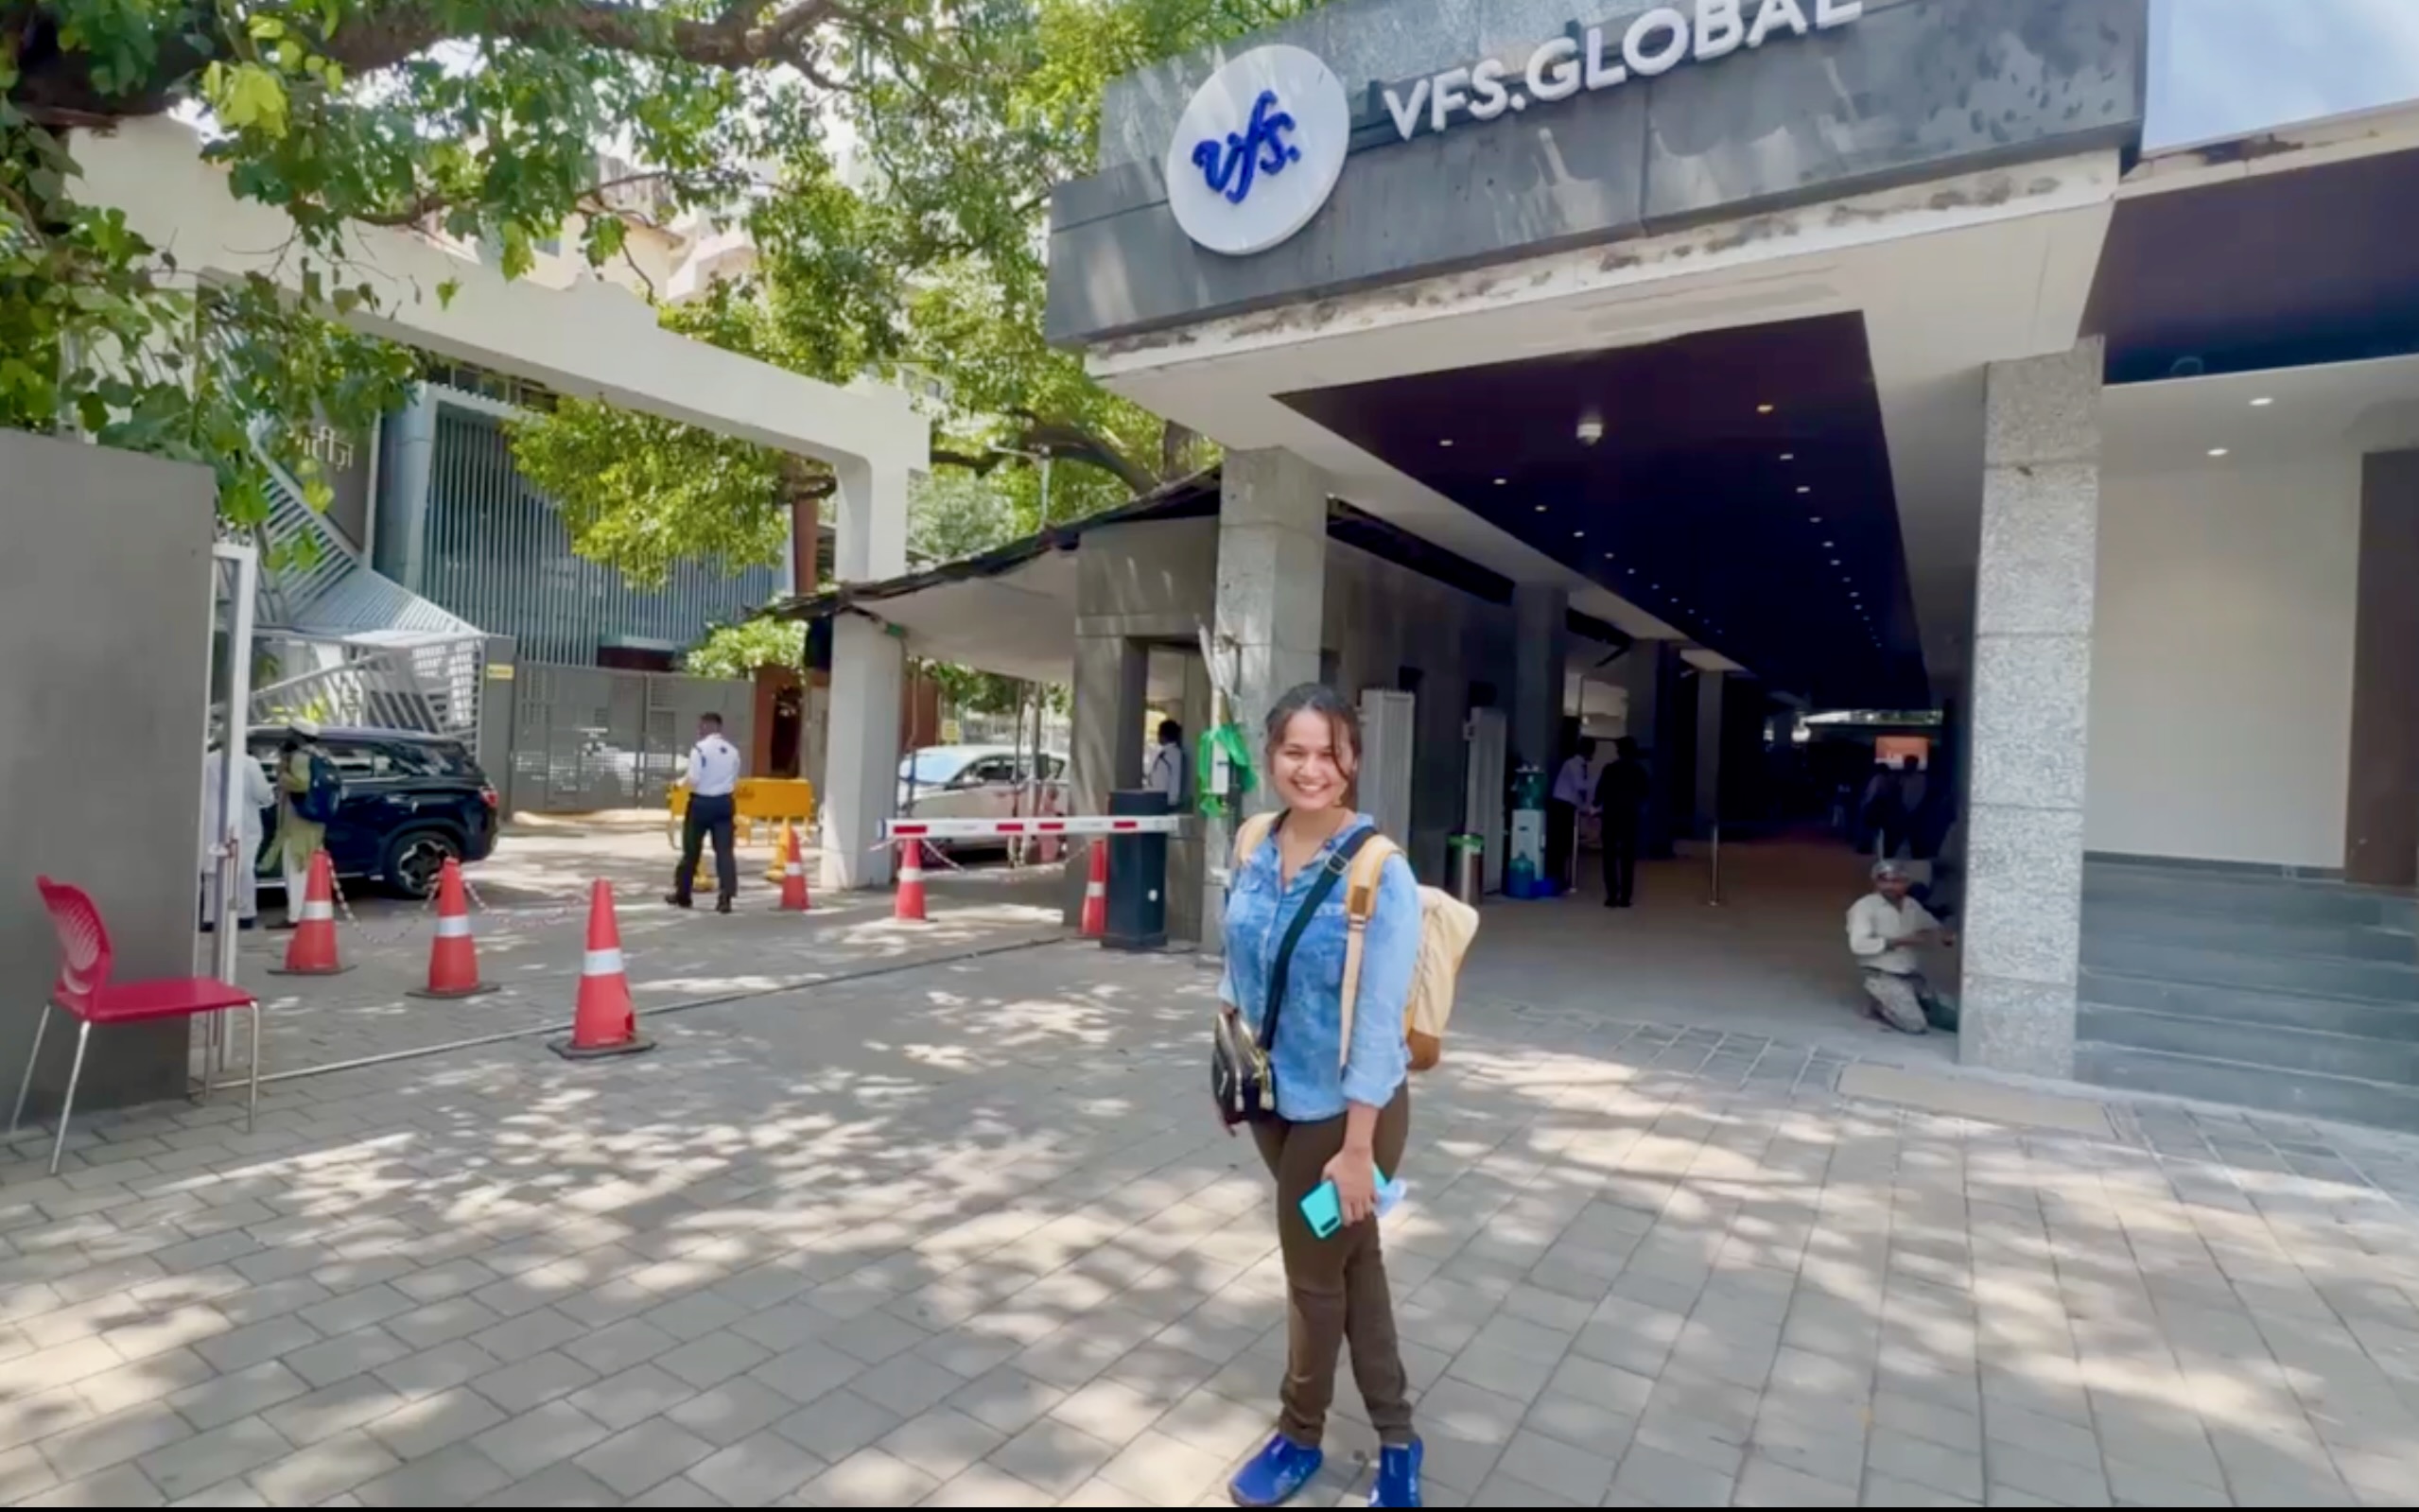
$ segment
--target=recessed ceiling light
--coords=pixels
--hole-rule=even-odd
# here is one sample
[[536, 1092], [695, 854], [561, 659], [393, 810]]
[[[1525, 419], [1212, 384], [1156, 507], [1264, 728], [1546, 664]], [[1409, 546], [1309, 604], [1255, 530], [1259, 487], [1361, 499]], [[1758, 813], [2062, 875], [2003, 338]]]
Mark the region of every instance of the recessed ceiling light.
[[1800, 485], [1797, 489], [1797, 493], [1801, 495], [1810, 495], [1812, 490], [1810, 485]]
[[2206, 455], [2212, 458], [2224, 458], [2230, 454], [2230, 448], [2224, 446], [2211, 447]]
[[1585, 530], [1581, 530], [1573, 531], [1574, 538], [1584, 538], [1585, 534]]
[[1756, 408], [1756, 412], [1760, 415], [1771, 415], [1774, 411], [1776, 407], [1772, 404], [1767, 402], [1759, 404]]
[[1441, 447], [1445, 447], [1449, 448], [1454, 445], [1454, 441], [1451, 438], [1439, 438], [1438, 443]]
[[2273, 398], [2269, 396], [2254, 397], [2250, 401], [2252, 408], [2265, 408], [2272, 406], [2275, 402]]
[[1493, 479], [1494, 485], [1499, 487], [1507, 485], [1508, 480], [1506, 477], [1498, 477]]
[[1835, 557], [1830, 559], [1830, 565], [1836, 566], [1841, 565], [1840, 559]]
[[1634, 566], [1627, 569], [1627, 575], [1633, 576], [1637, 575], [1637, 570]]
[[1535, 506], [1536, 513], [1543, 513], [1548, 512], [1548, 505], [1541, 503]]
[[1779, 460], [1785, 462], [1795, 461], [1795, 452], [1784, 452], [1779, 455]]
[[1827, 540], [1822, 543], [1823, 548], [1830, 549], [1835, 547], [1835, 542]]

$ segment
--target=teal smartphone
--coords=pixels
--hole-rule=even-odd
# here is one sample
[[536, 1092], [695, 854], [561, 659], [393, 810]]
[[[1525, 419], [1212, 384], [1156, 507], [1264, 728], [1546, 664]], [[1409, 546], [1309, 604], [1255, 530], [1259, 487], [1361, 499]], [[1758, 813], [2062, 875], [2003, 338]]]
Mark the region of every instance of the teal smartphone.
[[[1314, 1238], [1322, 1240], [1331, 1237], [1345, 1225], [1339, 1196], [1331, 1181], [1323, 1181], [1300, 1200], [1299, 1208]], [[1382, 1171], [1375, 1171], [1375, 1185], [1381, 1196], [1381, 1210], [1392, 1205], [1386, 1199], [1391, 1184]]]

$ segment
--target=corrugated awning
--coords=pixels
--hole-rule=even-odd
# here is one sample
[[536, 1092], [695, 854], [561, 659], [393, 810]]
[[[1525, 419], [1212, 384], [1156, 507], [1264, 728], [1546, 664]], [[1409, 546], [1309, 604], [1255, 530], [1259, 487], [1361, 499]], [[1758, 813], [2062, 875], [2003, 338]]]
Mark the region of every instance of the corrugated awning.
[[1087, 533], [1101, 527], [1210, 517], [1219, 510], [1219, 475], [1214, 469], [1164, 486], [1118, 509], [1051, 528], [978, 555], [880, 582], [845, 585], [828, 592], [782, 600], [761, 611], [765, 617], [809, 621], [847, 613], [862, 614], [905, 630], [916, 655], [1029, 681], [1064, 684], [1071, 680], [1077, 586], [1075, 548]]

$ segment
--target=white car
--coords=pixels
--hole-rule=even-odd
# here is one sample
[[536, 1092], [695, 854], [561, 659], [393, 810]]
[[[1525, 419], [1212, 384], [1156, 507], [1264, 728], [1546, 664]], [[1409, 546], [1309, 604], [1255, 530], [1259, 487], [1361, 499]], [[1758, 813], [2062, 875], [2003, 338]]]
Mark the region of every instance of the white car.
[[[955, 745], [921, 748], [901, 759], [896, 811], [901, 818], [1008, 818], [1029, 815], [1034, 755], [1006, 746]], [[1062, 753], [1044, 753], [1040, 776], [1050, 801], [1049, 811], [1066, 812], [1065, 756]], [[931, 841], [935, 849], [961, 850], [1005, 849], [1003, 840]]]

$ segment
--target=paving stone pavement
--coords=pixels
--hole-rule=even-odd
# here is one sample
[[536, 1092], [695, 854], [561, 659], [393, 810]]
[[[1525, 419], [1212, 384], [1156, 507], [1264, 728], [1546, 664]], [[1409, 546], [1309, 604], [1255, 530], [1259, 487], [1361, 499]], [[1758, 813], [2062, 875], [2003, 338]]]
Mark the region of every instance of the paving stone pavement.
[[[504, 1033], [559, 1028], [569, 1020], [582, 965], [589, 909], [584, 900], [476, 910], [473, 921], [481, 978], [497, 990], [457, 1001], [409, 997], [426, 983], [434, 912], [390, 899], [339, 925], [340, 975], [305, 979], [275, 974], [291, 936], [259, 930], [242, 934], [236, 980], [262, 999], [268, 1072], [318, 1069]], [[757, 993], [1061, 933], [1054, 874], [991, 872], [935, 878], [930, 924], [896, 924], [887, 895], [857, 894], [827, 897], [807, 914], [779, 913], [772, 891], [752, 885], [732, 915], [673, 910], [653, 889], [618, 888], [617, 915], [635, 997], [643, 1010], [740, 993]], [[247, 1053], [239, 1026], [228, 1063], [239, 1072]], [[212, 970], [205, 936], [197, 969]]]
[[[1281, 1357], [1283, 1307], [1265, 1183], [1247, 1147], [1212, 1128], [1202, 1094], [1202, 1026], [1214, 979], [1190, 959], [1121, 957], [1062, 944], [667, 1017], [655, 1054], [568, 1067], [530, 1040], [279, 1085], [250, 1137], [233, 1107], [177, 1107], [94, 1120], [54, 1181], [30, 1137], [0, 1148], [0, 1502], [32, 1505], [1216, 1505], [1228, 1467], [1267, 1430]], [[2419, 1500], [2419, 1282], [2407, 1143], [2188, 1110], [2128, 1109], [2104, 1139], [2045, 1134], [1841, 1100], [1810, 1052], [1596, 1012], [1479, 1000], [1465, 1006], [1444, 1068], [1416, 1084], [1410, 1201], [1388, 1223], [1390, 1263], [1437, 1505], [2409, 1505]], [[1310, 1505], [1358, 1501], [1373, 1439], [1348, 1383]]]

